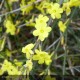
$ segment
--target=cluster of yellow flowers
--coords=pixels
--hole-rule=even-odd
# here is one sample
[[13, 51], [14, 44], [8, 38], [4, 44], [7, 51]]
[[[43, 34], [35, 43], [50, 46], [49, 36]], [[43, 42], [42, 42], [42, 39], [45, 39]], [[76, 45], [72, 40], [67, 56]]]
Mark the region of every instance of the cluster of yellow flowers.
[[28, 60], [26, 62], [25, 67], [27, 68], [27, 72], [30, 72], [32, 69], [33, 63], [32, 62], [32, 58], [31, 58], [34, 53], [32, 50], [34, 46], [35, 45], [31, 43], [22, 48], [22, 52], [25, 53], [26, 53], [26, 57]]
[[21, 75], [21, 71], [17, 70], [19, 69], [13, 65], [12, 64], [12, 63], [7, 60], [4, 60], [4, 61], [1, 68], [0, 73], [1, 74], [2, 74], [7, 71], [9, 75]]
[[[49, 65], [50, 64], [52, 60], [51, 61], [51, 57], [47, 52], [36, 49], [34, 53], [33, 50], [31, 49], [33, 49], [35, 45], [31, 43], [32, 44], [29, 44], [22, 48], [22, 52], [25, 53], [26, 53], [26, 57], [28, 60], [26, 62], [26, 68], [27, 66], [30, 72], [32, 70], [32, 66], [33, 66], [32, 60], [37, 61], [38, 61], [39, 65], [40, 64], [46, 63], [44, 64]], [[41, 7], [37, 6], [37, 8], [41, 10], [40, 8], [43, 7], [41, 8], [46, 8], [46, 12], [51, 15], [52, 19], [60, 19], [61, 17], [61, 13], [62, 15], [63, 11], [65, 11], [67, 16], [71, 13], [71, 8], [70, 7], [74, 6], [79, 6], [79, 5], [77, 2], [76, 5], [74, 4], [72, 4], [76, 1], [80, 2], [77, 0], [73, 0], [75, 1], [70, 0], [69, 2], [63, 3], [63, 5], [61, 9], [60, 4], [56, 3], [51, 3], [53, 2], [50, 3], [46, 1], [43, 1], [40, 6]], [[50, 31], [51, 31], [51, 27], [48, 26], [47, 23], [49, 20], [49, 18], [48, 17], [41, 14], [35, 19], [36, 24], [35, 22], [35, 30], [33, 31], [33, 35], [36, 36], [38, 36], [38, 39], [42, 41], [46, 40], [44, 39], [47, 38]], [[59, 21], [58, 26], [59, 26], [59, 30], [64, 33], [67, 27], [66, 28], [66, 24], [67, 20], [64, 24], [62, 21]], [[42, 12], [44, 12], [43, 9]], [[44, 3], [45, 2], [47, 3]]]
[[[64, 6], [61, 8], [59, 3], [56, 3], [44, 1], [38, 6], [35, 6], [40, 10], [41, 10], [42, 13], [44, 13], [44, 9], [46, 9], [46, 13], [50, 14], [53, 20], [54, 19], [60, 19], [61, 17], [61, 15], [66, 8], [65, 3]], [[65, 26], [61, 20], [58, 24], [59, 28], [61, 32], [65, 32], [66, 28], [66, 24]], [[67, 13], [68, 15], [70, 11], [70, 10], [68, 8]]]
[[[80, 0], [71, 0], [64, 3], [63, 4], [62, 8], [61, 8], [59, 3], [56, 3], [50, 2], [46, 0], [47, 1], [42, 1], [41, 4], [36, 6], [36, 8], [37, 8], [42, 11], [43, 14], [44, 10], [42, 9], [46, 8], [46, 13], [50, 14], [53, 19], [56, 19], [54, 18], [59, 19], [61, 18], [61, 13], [62, 15], [63, 11], [65, 11], [67, 16], [71, 13], [71, 7], [72, 7], [76, 6], [74, 7], [80, 6]], [[47, 23], [46, 22], [50, 19], [46, 16], [44, 16], [40, 14], [38, 18], [37, 20], [36, 18], [36, 24], [35, 27], [37, 29], [33, 31], [33, 35], [35, 36], [39, 36], [38, 37], [42, 42], [47, 36], [48, 38], [48, 34], [51, 30], [51, 28], [49, 27], [47, 27]], [[35, 2], [35, 0], [31, 0], [27, 2], [25, 0], [21, 0], [20, 7], [23, 15], [26, 14], [27, 14], [33, 9], [33, 5], [30, 5], [31, 4], [34, 2]], [[11, 35], [15, 35], [16, 28], [12, 21], [8, 20], [5, 21], [5, 26], [7, 30], [6, 29], [6, 33], [10, 33]], [[60, 25], [61, 22], [62, 24], [64, 23], [60, 21], [59, 23], [59, 28], [61, 32], [65, 32], [66, 28], [66, 26], [64, 26]], [[23, 7], [27, 5], [29, 5], [26, 9], [26, 7]], [[17, 1], [19, 0], [14, 0]], [[13, 0], [12, 1], [13, 3]]]
[[[63, 9], [61, 7], [60, 9], [60, 4], [56, 3], [45, 3], [43, 6], [43, 8], [46, 8], [47, 13], [49, 13], [54, 20], [56, 18], [59, 19], [61, 18], [61, 13], [63, 13]], [[64, 22], [60, 21], [59, 21], [58, 25], [61, 32], [65, 32], [66, 28], [66, 25], [62, 23]]]
[[48, 37], [49, 32], [51, 31], [51, 26], [50, 28], [47, 24], [47, 21], [50, 19], [46, 16], [43, 16], [41, 13], [36, 20], [36, 22], [35, 26], [36, 30], [33, 31], [33, 35], [36, 36], [38, 36], [38, 39], [42, 41], [47, 37]]
[[46, 52], [36, 49], [35, 52], [37, 54], [34, 54], [33, 50], [32, 50], [34, 46], [34, 44], [30, 43], [32, 44], [29, 44], [22, 48], [22, 52], [25, 53], [26, 53], [26, 58], [29, 60], [26, 61], [26, 65], [25, 65], [28, 70], [26, 70], [30, 72], [32, 70], [32, 66], [33, 66], [32, 60], [38, 60], [39, 65], [40, 64], [43, 64], [45, 62], [46, 65], [49, 65], [51, 62], [51, 56]]
[[[31, 0], [27, 2], [27, 5], [25, 0], [21, 0], [20, 8], [21, 8], [22, 13], [24, 15], [24, 14], [28, 14], [33, 9], [33, 5], [32, 4], [35, 0]], [[25, 6], [27, 6], [27, 8]], [[27, 6], [28, 5], [28, 6]], [[23, 8], [24, 7], [24, 8]]]
[[71, 7], [75, 7], [80, 6], [80, 0], [71, 0], [65, 3], [63, 3], [63, 8], [62, 6], [63, 10], [67, 13], [65, 14], [68, 15], [71, 13]]
[[[43, 14], [45, 14], [45, 10], [46, 8], [46, 13], [50, 14], [53, 19], [56, 19], [54, 18], [59, 19], [61, 18], [61, 14], [64, 12], [66, 12], [67, 17], [71, 12], [71, 8], [74, 7], [80, 6], [80, 0], [67, 0], [67, 2], [64, 2], [62, 6], [62, 8], [59, 3], [55, 3], [51, 2], [45, 0], [44, 2], [43, 0], [41, 4], [36, 6], [36, 8], [40, 10]], [[62, 24], [64, 23], [61, 21], [59, 21], [58, 25], [61, 32], [65, 32], [66, 28], [66, 24]]]
[[[48, 24], [49, 18], [52, 18], [52, 20], [56, 19], [60, 19], [62, 16], [61, 17], [62, 13], [66, 13], [65, 15], [69, 16], [71, 12], [72, 7], [75, 7], [80, 6], [80, 0], [67, 0], [67, 2], [63, 3], [62, 6], [58, 3], [56, 2], [57, 3], [50, 2], [46, 0], [42, 0], [41, 4], [40, 2], [39, 4], [41, 5], [36, 5], [36, 8], [40, 10], [42, 10], [40, 11], [44, 14], [39, 14], [37, 18], [35, 19], [35, 23], [31, 24], [34, 26], [35, 30], [33, 30], [33, 34], [36, 38], [37, 36], [39, 41], [40, 40], [41, 42], [45, 40], [48, 36], [50, 32], [52, 29]], [[28, 44], [22, 48], [22, 54], [23, 52], [26, 56], [26, 61], [25, 66], [27, 71], [30, 72], [32, 70], [33, 66], [33, 61], [38, 61], [38, 64], [43, 64], [45, 63], [48, 67], [52, 61], [51, 58], [51, 54], [49, 54], [49, 53], [42, 50], [36, 48], [35, 50], [34, 48], [36, 45], [32, 43], [29, 44]], [[8, 60], [4, 60], [4, 61], [1, 68], [0, 73], [1, 74], [2, 74], [6, 71], [7, 71], [9, 75], [20, 75], [22, 74], [21, 70], [20, 72], [16, 66], [15, 66], [10, 62]], [[22, 14], [22, 15], [27, 14], [33, 9], [33, 5], [29, 5], [35, 2], [37, 0], [29, 0], [27, 3], [25, 0], [21, 0], [20, 6]], [[4, 21], [4, 25], [6, 29], [6, 33], [10, 33], [11, 35], [15, 35], [16, 29], [16, 24], [14, 24], [11, 20], [7, 19]], [[58, 27], [61, 32], [63, 33], [66, 31], [67, 25], [66, 27], [67, 21], [63, 22], [62, 20], [61, 22], [62, 18], [58, 23]], [[22, 65], [22, 63], [19, 63], [19, 64], [15, 62], [18, 62], [17, 60], [13, 61], [16, 63], [17, 66]], [[11, 0], [11, 2], [17, 1], [19, 0]], [[27, 8], [23, 6], [26, 6], [27, 4]], [[34, 20], [33, 18], [32, 22]], [[30, 23], [29, 25], [31, 25]], [[47, 16], [48, 15], [50, 16]]]
[[33, 60], [38, 60], [39, 65], [40, 64], [43, 64], [45, 62], [46, 65], [49, 65], [51, 62], [51, 56], [46, 52], [39, 50], [36, 49], [35, 52], [36, 53], [33, 57]]

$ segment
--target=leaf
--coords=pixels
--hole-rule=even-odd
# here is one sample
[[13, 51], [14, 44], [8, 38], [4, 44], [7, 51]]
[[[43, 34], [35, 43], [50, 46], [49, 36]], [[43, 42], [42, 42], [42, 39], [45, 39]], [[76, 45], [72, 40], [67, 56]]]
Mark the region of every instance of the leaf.
[[1, 52], [4, 48], [6, 41], [6, 35], [3, 39], [3, 40], [0, 41], [1, 42], [0, 46], [0, 50]]

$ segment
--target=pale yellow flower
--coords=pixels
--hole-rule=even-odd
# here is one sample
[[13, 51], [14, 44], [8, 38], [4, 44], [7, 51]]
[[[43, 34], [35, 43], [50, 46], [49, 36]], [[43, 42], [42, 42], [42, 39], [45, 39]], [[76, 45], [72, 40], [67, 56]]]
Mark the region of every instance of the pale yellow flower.
[[50, 64], [52, 60], [51, 61], [51, 57], [47, 52], [36, 49], [35, 51], [36, 53], [37, 54], [33, 55], [33, 60], [38, 60], [38, 63], [41, 64], [46, 63], [44, 64], [49, 65]]
[[25, 53], [26, 53], [26, 58], [29, 59], [31, 55], [32, 54], [33, 54], [32, 48], [34, 47], [34, 44], [31, 43], [22, 48], [22, 52]]
[[59, 21], [58, 25], [61, 32], [65, 32], [66, 28], [66, 25], [61, 21]]

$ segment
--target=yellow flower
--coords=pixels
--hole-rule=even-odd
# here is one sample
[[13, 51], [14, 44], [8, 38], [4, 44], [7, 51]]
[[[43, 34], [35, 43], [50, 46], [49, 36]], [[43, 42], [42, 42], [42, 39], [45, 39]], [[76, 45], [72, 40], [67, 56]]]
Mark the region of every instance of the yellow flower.
[[63, 9], [59, 7], [61, 6], [57, 3], [52, 4], [54, 3], [49, 3], [52, 5], [47, 9], [47, 13], [51, 14], [51, 16], [53, 19], [57, 18], [57, 19], [61, 18], [61, 13], [63, 13]]
[[46, 27], [42, 25], [41, 27], [36, 27], [37, 29], [33, 31], [33, 35], [36, 36], [38, 36], [38, 40], [39, 39], [42, 41], [44, 41], [45, 38], [48, 37], [49, 32], [51, 31], [51, 27], [47, 27], [46, 25]]
[[33, 55], [33, 60], [38, 60], [38, 63], [41, 64], [46, 63], [44, 64], [49, 65], [50, 64], [52, 60], [51, 61], [51, 57], [47, 52], [41, 51], [40, 51], [36, 49], [35, 51], [36, 53], [37, 54]]
[[19, 71], [18, 70], [15, 66], [10, 66], [10, 67], [7, 71], [9, 75], [21, 75], [21, 72]]
[[8, 20], [4, 21], [4, 25], [6, 28], [6, 33], [10, 33], [11, 35], [15, 35], [16, 28], [14, 24], [9, 20], [7, 19]]
[[45, 4], [44, 2], [42, 7], [44, 8], [48, 8], [46, 9], [51, 11], [50, 8], [51, 10], [53, 6], [53, 2], [49, 3], [50, 2], [45, 1]]
[[26, 65], [27, 71], [31, 72], [30, 71], [32, 70], [33, 64], [31, 60], [27, 60], [26, 63]]
[[10, 61], [9, 63], [8, 60], [4, 60], [1, 70], [2, 68], [3, 72], [9, 70], [11, 65]]
[[43, 25], [43, 26], [47, 26], [47, 21], [50, 19], [46, 16], [43, 16], [41, 13], [38, 17], [37, 19], [36, 17], [36, 21], [35, 28], [40, 27]]
[[16, 59], [14, 59], [14, 63], [15, 65], [20, 67], [21, 65], [22, 67], [22, 62], [21, 62]]
[[66, 10], [66, 15], [69, 15], [71, 12], [70, 5], [69, 7], [69, 2], [65, 3], [63, 3], [63, 7], [62, 7], [65, 12]]
[[23, 9], [21, 9], [23, 16], [26, 10], [26, 8], [22, 8], [24, 6], [26, 6], [25, 1], [26, 0], [22, 0], [20, 5], [20, 9], [21, 8]]
[[45, 14], [45, 12], [43, 8], [44, 8], [44, 4], [48, 3], [46, 2], [48, 1], [42, 0], [40, 4], [36, 4], [35, 8], [36, 7], [39, 11], [40, 10], [42, 14]]
[[59, 21], [58, 25], [61, 32], [65, 32], [66, 28], [66, 25], [61, 21]]
[[[23, 15], [26, 13], [29, 13], [33, 9], [33, 5], [32, 4], [35, 0], [30, 0], [29, 2], [27, 2], [27, 4], [26, 3], [25, 0], [22, 0], [20, 6], [21, 7], [21, 10]], [[27, 7], [23, 8], [24, 6], [29, 5], [29, 6], [27, 6]], [[31, 5], [30, 4], [31, 4]]]
[[41, 22], [46, 22], [50, 19], [46, 16], [43, 16], [41, 13], [38, 17], [37, 19], [36, 17], [36, 23], [40, 22], [43, 23]]
[[34, 44], [30, 43], [32, 44], [29, 44], [22, 48], [22, 52], [25, 53], [26, 53], [26, 58], [29, 59], [31, 55], [32, 54], [33, 54], [32, 48], [34, 47]]
[[52, 10], [54, 6], [55, 5], [51, 2], [52, 3], [46, 3], [42, 6], [47, 9], [47, 11], [46, 9], [47, 13], [51, 14], [52, 12]]
[[70, 0], [69, 4], [71, 7], [76, 6], [80, 6], [80, 0]]
[[22, 72], [18, 71], [18, 69], [14, 66], [11, 64], [12, 63], [7, 60], [4, 60], [3, 64], [1, 68], [1, 69], [3, 72], [7, 71], [9, 75], [20, 75], [21, 73]]

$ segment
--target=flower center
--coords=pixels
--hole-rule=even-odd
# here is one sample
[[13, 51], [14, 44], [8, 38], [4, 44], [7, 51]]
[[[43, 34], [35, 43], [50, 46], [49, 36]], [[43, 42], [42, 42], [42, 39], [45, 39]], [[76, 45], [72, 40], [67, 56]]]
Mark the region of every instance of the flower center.
[[43, 33], [44, 33], [44, 30], [41, 29], [40, 32]]

